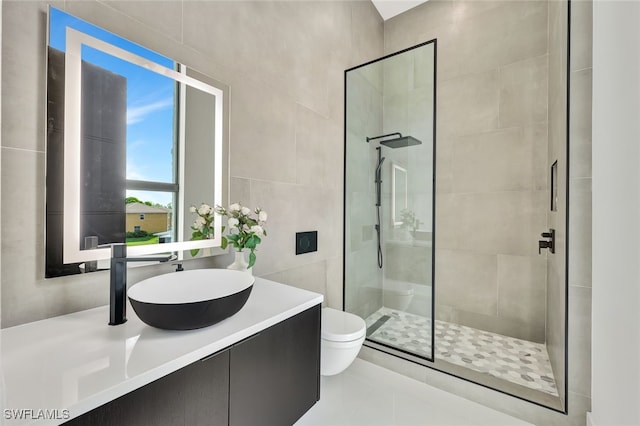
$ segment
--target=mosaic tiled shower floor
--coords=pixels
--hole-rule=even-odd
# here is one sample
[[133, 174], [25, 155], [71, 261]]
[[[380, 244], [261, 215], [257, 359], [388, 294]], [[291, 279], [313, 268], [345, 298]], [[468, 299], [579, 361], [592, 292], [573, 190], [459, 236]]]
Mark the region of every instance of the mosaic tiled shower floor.
[[[553, 395], [558, 395], [547, 351], [545, 345], [505, 336], [451, 323], [436, 320], [436, 358], [521, 385]], [[366, 319], [367, 327], [367, 338], [390, 345], [421, 355], [431, 357], [431, 319], [383, 307]]]

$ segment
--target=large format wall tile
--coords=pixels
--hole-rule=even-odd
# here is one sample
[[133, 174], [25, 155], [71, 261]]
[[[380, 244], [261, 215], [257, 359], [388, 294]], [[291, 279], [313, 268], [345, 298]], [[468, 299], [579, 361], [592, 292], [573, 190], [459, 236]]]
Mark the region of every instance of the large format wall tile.
[[384, 47], [385, 54], [392, 53], [431, 39], [427, 35], [429, 31], [438, 28], [449, 27], [453, 22], [453, 2], [449, 0], [432, 0], [428, 5], [426, 3], [413, 8], [410, 13], [401, 14], [385, 22]]
[[178, 41], [182, 41], [183, 26], [183, 15], [182, 17], [183, 2], [179, 0], [164, 0], [155, 4], [153, 8], [148, 8], [148, 1], [142, 0], [127, 1], [117, 0], [102, 0], [105, 4], [142, 23], [159, 31], [166, 36]]
[[327, 285], [325, 301], [326, 306], [336, 309], [342, 310], [343, 306], [343, 261], [342, 257], [336, 257], [326, 260], [326, 267]]
[[[592, 67], [593, 16], [593, 0], [582, 0], [571, 2], [571, 21], [572, 25], [571, 44], [571, 71], [581, 70]], [[579, 94], [575, 90], [574, 94]]]
[[545, 343], [546, 285], [546, 259], [542, 256], [514, 256], [498, 255], [498, 316], [507, 320], [515, 319], [521, 321], [528, 329], [529, 340]]
[[590, 396], [591, 392], [591, 375], [584, 372], [589, 371], [591, 366], [591, 315], [592, 297], [591, 288], [573, 286], [569, 286], [569, 320], [571, 327], [568, 340], [569, 348], [569, 352], [572, 356], [568, 372], [568, 383], [570, 391], [586, 397]]
[[301, 267], [289, 269], [270, 274], [263, 275], [264, 278], [293, 286], [299, 288], [323, 294], [326, 294], [327, 289], [326, 270], [326, 263], [323, 261], [309, 264], [307, 264]]
[[547, 50], [547, 17], [546, 2], [536, 1], [524, 1], [522, 2], [503, 2], [497, 6], [463, 20], [458, 24], [464, 27], [464, 31], [460, 31], [458, 46], [461, 59], [460, 74], [476, 73], [498, 68], [521, 60], [538, 56], [545, 54]]
[[495, 315], [497, 311], [497, 302], [496, 298], [497, 288], [497, 260], [495, 255], [488, 255], [436, 249], [435, 277], [436, 283], [436, 300], [440, 304], [466, 311], [488, 315]]
[[571, 156], [571, 164], [570, 173], [572, 178], [577, 177], [590, 177], [592, 174], [591, 166], [592, 162], [592, 142], [591, 137], [592, 107], [592, 69], [589, 68], [578, 71], [571, 72], [572, 92], [570, 110], [570, 118], [571, 138], [570, 142]]
[[523, 128], [513, 127], [511, 128], [466, 136], [457, 138], [454, 145], [452, 162], [453, 184], [453, 191], [461, 193], [528, 190], [532, 189], [534, 164], [534, 150], [537, 141], [525, 134]]
[[499, 122], [499, 98], [500, 90], [499, 71], [491, 70], [486, 72], [459, 77], [441, 82], [438, 87], [438, 107], [437, 123], [438, 135], [446, 137], [450, 135], [466, 135], [496, 129]]
[[354, 22], [359, 22], [361, 25], [351, 25], [351, 66], [357, 66], [382, 56], [383, 54], [383, 45], [378, 43], [371, 43], [372, 38], [378, 41], [383, 40], [384, 34], [383, 22], [377, 11], [373, 5], [367, 2], [355, 1], [351, 3], [351, 15]]
[[[259, 206], [269, 213], [269, 219], [267, 223], [268, 236], [258, 248], [258, 262], [253, 271], [258, 275], [267, 274], [333, 257], [342, 250], [341, 238], [342, 230], [339, 225], [341, 217], [341, 194], [325, 188], [252, 180], [251, 185], [251, 206]], [[295, 232], [318, 230], [318, 251], [295, 256]]]
[[591, 178], [571, 178], [570, 183], [571, 205], [569, 211], [569, 237], [571, 241], [568, 263], [569, 273], [569, 285], [576, 286], [591, 287], [592, 279], [592, 235], [591, 231], [592, 223], [592, 207]]
[[39, 249], [43, 249], [44, 233], [44, 224], [42, 219], [45, 215], [44, 209], [45, 189], [42, 185], [45, 173], [45, 155], [41, 152], [23, 150], [8, 148], [2, 148], [2, 162], [1, 166], [2, 180], [2, 195], [5, 199], [10, 201], [15, 208], [4, 211], [2, 217], [2, 229], [3, 233], [2, 244], [10, 244], [14, 250], [21, 246], [23, 250], [28, 250], [34, 258]]
[[502, 68], [500, 72], [500, 127], [523, 126], [547, 121], [547, 56], [543, 55], [511, 64]]
[[[273, 86], [295, 98], [298, 102], [328, 117], [339, 101], [328, 94], [334, 95], [334, 80], [339, 75], [329, 71], [333, 68], [346, 69], [351, 63], [351, 46], [350, 4], [341, 2], [276, 2], [251, 1], [242, 3], [241, 8], [235, 2], [184, 2], [184, 40], [186, 44], [206, 53], [215, 60], [252, 76], [261, 83]], [[212, 26], [211, 17], [225, 17], [216, 19]], [[229, 38], [238, 41], [229, 44]]]
[[268, 180], [295, 183], [296, 179], [295, 174], [296, 153], [295, 148], [295, 129], [296, 105], [293, 99], [274, 90], [245, 82], [233, 88], [233, 100], [231, 104], [231, 115], [232, 141], [230, 148], [231, 158], [231, 172], [233, 176], [249, 177]]
[[453, 194], [444, 194], [436, 198], [437, 247], [452, 249], [473, 251], [478, 253], [493, 254], [531, 255], [537, 254], [537, 243], [540, 233], [546, 229], [546, 213], [539, 208], [540, 205], [547, 205], [547, 191], [516, 191], [507, 192]]
[[343, 164], [343, 129], [337, 126], [330, 120], [298, 104], [295, 117], [295, 149], [296, 159], [295, 163], [296, 183], [304, 185], [318, 186], [342, 190], [342, 174], [336, 173], [335, 164]]

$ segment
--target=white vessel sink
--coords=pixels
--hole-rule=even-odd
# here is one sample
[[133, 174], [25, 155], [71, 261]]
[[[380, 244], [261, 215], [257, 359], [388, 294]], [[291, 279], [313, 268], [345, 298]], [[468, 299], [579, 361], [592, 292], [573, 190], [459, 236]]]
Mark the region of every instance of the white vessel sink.
[[222, 269], [200, 269], [172, 273], [161, 275], [144, 280], [132, 286], [128, 292], [128, 297], [135, 312], [142, 321], [151, 326], [163, 329], [178, 330], [188, 330], [210, 326], [235, 314], [244, 306], [251, 292], [255, 278], [247, 272]]

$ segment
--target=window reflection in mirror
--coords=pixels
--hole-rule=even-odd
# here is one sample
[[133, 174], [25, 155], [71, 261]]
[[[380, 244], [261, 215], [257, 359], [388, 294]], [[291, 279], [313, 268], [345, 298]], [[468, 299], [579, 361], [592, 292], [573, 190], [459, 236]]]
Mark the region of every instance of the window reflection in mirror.
[[88, 272], [98, 259], [109, 259], [109, 248], [104, 244], [127, 243], [130, 254], [137, 255], [219, 246], [220, 223], [212, 240], [190, 242], [192, 218], [188, 211], [189, 206], [203, 203], [222, 204], [222, 132], [224, 85], [213, 86], [210, 79], [172, 60], [51, 7], [48, 62], [47, 212], [46, 277]]

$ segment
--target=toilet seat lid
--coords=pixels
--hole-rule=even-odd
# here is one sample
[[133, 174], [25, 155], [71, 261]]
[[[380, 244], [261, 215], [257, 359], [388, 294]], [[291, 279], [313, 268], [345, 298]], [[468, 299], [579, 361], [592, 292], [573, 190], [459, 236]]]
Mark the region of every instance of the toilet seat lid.
[[356, 315], [330, 308], [324, 308], [322, 311], [322, 317], [321, 338], [327, 340], [337, 342], [353, 341], [363, 337], [366, 331], [366, 324], [364, 320]]

